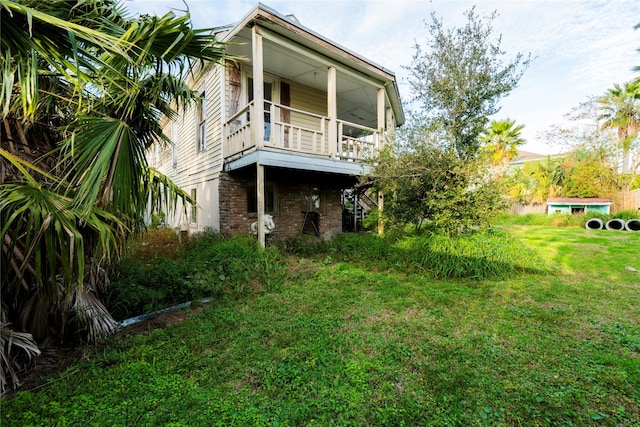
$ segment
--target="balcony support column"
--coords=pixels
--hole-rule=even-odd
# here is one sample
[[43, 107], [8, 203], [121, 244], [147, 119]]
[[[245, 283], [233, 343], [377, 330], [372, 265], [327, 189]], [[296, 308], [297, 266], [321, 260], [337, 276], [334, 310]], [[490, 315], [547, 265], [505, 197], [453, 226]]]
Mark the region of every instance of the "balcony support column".
[[378, 218], [377, 231], [379, 235], [383, 235], [384, 233], [384, 222], [383, 218], [384, 198], [384, 194], [382, 190], [378, 190]]
[[337, 133], [337, 71], [335, 67], [331, 66], [328, 68], [327, 83], [327, 102], [328, 108], [327, 115], [329, 119], [329, 127], [327, 133], [330, 154], [333, 159], [339, 151], [338, 147], [339, 143], [339, 136]]
[[384, 140], [383, 136], [384, 134], [386, 124], [385, 115], [386, 110], [385, 107], [385, 92], [384, 88], [378, 88], [377, 93], [377, 123], [378, 133], [377, 140], [376, 149], [379, 150], [383, 148]]
[[264, 219], [265, 213], [265, 201], [264, 194], [265, 184], [264, 186], [265, 179], [264, 166], [257, 161], [256, 166], [257, 178], [256, 182], [257, 214], [257, 237], [261, 248], [265, 248], [266, 244], [265, 227]]
[[386, 126], [386, 134], [388, 138], [387, 140], [393, 142], [395, 137], [395, 119], [392, 108], [391, 107], [387, 107]]
[[261, 34], [257, 25], [252, 26], [252, 45], [253, 79], [253, 87], [254, 113], [251, 117], [252, 125], [252, 138], [255, 142], [255, 146], [259, 149], [264, 146], [264, 88], [263, 39]]
[[[384, 146], [384, 134], [386, 126], [386, 119], [385, 115], [386, 111], [385, 104], [385, 92], [384, 88], [379, 88], [377, 91], [377, 123], [378, 131], [376, 149], [378, 150], [382, 150]], [[384, 232], [383, 209], [384, 205], [384, 194], [382, 190], [378, 190], [378, 220], [377, 228], [378, 234], [382, 235]]]

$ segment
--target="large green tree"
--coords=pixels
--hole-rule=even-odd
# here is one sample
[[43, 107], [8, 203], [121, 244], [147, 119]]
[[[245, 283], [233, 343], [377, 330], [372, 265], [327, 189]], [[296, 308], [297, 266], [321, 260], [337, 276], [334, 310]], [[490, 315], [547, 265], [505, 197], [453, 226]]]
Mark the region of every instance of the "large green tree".
[[410, 83], [414, 97], [408, 122], [397, 134], [397, 152], [387, 152], [377, 161], [370, 178], [378, 188], [390, 195], [385, 202], [385, 215], [398, 225], [429, 223], [428, 229], [449, 233], [472, 230], [487, 224], [492, 215], [504, 207], [497, 183], [487, 171], [487, 162], [479, 153], [481, 142], [479, 136], [489, 121], [488, 117], [498, 112], [498, 101], [515, 88], [529, 61], [529, 57], [519, 53], [509, 60], [505, 58], [506, 53], [500, 47], [501, 39], [493, 35], [492, 23], [496, 13], [482, 19], [473, 8], [466, 12], [467, 24], [460, 28], [445, 28], [442, 20], [433, 14], [425, 47], [416, 44], [412, 64], [408, 67]]
[[[491, 218], [498, 212], [505, 208], [498, 183], [487, 173], [486, 164], [482, 159], [461, 159], [453, 150], [428, 142], [416, 143], [413, 150], [396, 153], [389, 151], [384, 152], [378, 161], [370, 177], [375, 187], [389, 195], [385, 200], [384, 215], [395, 226], [413, 225], [419, 230], [449, 234], [472, 231], [488, 225]], [[423, 223], [429, 226], [422, 228]]]
[[0, 221], [2, 240], [1, 263], [2, 389], [18, 360], [7, 350], [19, 337], [27, 350], [33, 349], [26, 334], [31, 334], [39, 341], [58, 342], [81, 334], [93, 340], [110, 332], [116, 325], [101, 301], [101, 289], [108, 281], [106, 273], [111, 260], [118, 256], [127, 235], [141, 229], [146, 209], [162, 202], [174, 206], [178, 196], [188, 201], [188, 196], [145, 162], [145, 151], [156, 141], [170, 142], [162, 132], [161, 120], [175, 116], [178, 108], [185, 108], [196, 96], [184, 80], [204, 61], [221, 61], [225, 54], [210, 30], [193, 30], [188, 14], [132, 17], [118, 0], [0, 0], [1, 37], [0, 72], [2, 76], [0, 91], [0, 109], [2, 116], [0, 147]]
[[425, 47], [416, 42], [412, 65], [408, 66], [409, 81], [417, 108], [416, 116], [418, 125], [441, 133], [441, 142], [445, 141], [461, 158], [473, 158], [479, 150], [479, 136], [488, 122], [488, 117], [499, 111], [498, 102], [515, 88], [529, 63], [529, 56], [518, 52], [513, 58], [508, 58], [506, 53], [501, 47], [501, 37], [494, 36], [492, 25], [497, 13], [482, 18], [473, 8], [465, 13], [467, 20], [465, 27], [445, 29], [443, 20], [432, 13]]

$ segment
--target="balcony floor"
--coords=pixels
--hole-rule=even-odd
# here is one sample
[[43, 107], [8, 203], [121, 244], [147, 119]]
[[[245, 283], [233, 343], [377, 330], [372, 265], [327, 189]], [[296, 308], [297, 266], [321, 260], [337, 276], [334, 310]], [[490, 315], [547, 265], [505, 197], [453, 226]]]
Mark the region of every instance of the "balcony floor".
[[228, 172], [244, 168], [253, 164], [259, 163], [265, 166], [270, 166], [284, 168], [330, 173], [353, 176], [360, 176], [370, 172], [370, 166], [364, 163], [303, 154], [263, 147], [263, 148], [246, 153], [242, 157], [226, 162], [224, 168]]

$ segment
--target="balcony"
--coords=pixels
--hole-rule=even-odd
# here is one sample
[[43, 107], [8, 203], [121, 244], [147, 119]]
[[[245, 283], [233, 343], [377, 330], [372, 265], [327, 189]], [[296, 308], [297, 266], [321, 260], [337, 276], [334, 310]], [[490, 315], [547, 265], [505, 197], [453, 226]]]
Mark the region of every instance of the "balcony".
[[[226, 161], [234, 160], [258, 149], [266, 148], [290, 154], [299, 154], [342, 161], [361, 163], [374, 159], [385, 144], [386, 135], [373, 128], [338, 119], [333, 122], [327, 117], [268, 101], [264, 102], [264, 120], [256, 120], [255, 103], [252, 101], [229, 119], [224, 127], [224, 156]], [[263, 137], [259, 142], [257, 129], [260, 125], [264, 128]], [[329, 132], [331, 126], [335, 126], [335, 132]], [[286, 121], [280, 118], [287, 117]]]

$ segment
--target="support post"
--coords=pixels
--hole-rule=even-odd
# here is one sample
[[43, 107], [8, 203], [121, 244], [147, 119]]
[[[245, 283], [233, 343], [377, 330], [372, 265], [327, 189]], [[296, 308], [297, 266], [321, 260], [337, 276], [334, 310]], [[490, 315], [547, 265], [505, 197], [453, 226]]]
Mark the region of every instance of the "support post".
[[377, 91], [377, 117], [378, 139], [378, 143], [376, 149], [378, 150], [382, 149], [384, 138], [384, 133], [386, 124], [385, 119], [385, 111], [386, 113], [385, 104], [385, 92], [384, 88], [379, 88]]
[[260, 247], [265, 248], [266, 244], [264, 220], [265, 212], [264, 187], [265, 177], [264, 170], [264, 166], [258, 162], [256, 163], [257, 171], [256, 169], [257, 175], [256, 188], [257, 196], [257, 235]]
[[332, 66], [328, 68], [327, 83], [327, 104], [328, 108], [327, 115], [329, 119], [329, 128], [327, 134], [331, 158], [335, 158], [338, 150], [339, 136], [337, 133], [337, 73], [336, 68]]
[[384, 200], [384, 194], [382, 190], [378, 190], [378, 213], [379, 211], [378, 222], [377, 226], [378, 228], [378, 234], [380, 235], [384, 234], [384, 222], [383, 218]]
[[257, 25], [254, 25], [252, 29], [252, 50], [253, 72], [253, 87], [254, 109], [254, 113], [251, 119], [253, 123], [252, 129], [254, 132], [254, 140], [256, 148], [261, 148], [264, 143], [264, 82], [263, 59], [263, 40]]
[[355, 188], [354, 191], [353, 212], [354, 225], [353, 223], [353, 231], [357, 233], [358, 211], [358, 207], [359, 201], [358, 196], [358, 192]]

